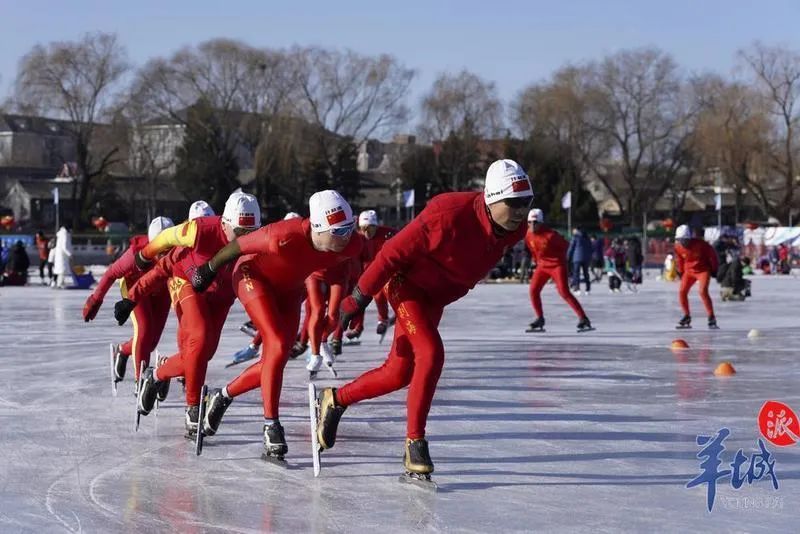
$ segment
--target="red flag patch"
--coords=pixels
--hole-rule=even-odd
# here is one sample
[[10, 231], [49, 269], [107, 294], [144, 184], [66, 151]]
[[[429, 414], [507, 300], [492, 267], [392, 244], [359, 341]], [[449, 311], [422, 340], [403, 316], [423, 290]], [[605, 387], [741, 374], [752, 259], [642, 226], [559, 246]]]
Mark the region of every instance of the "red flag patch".
[[347, 217], [343, 209], [338, 207], [336, 210], [331, 213], [326, 214], [326, 218], [329, 225], [334, 225], [346, 221]]
[[528, 180], [523, 178], [512, 182], [512, 191], [517, 192], [530, 191], [530, 185]]
[[238, 218], [238, 227], [246, 227], [255, 226], [255, 216], [251, 214], [241, 214]]

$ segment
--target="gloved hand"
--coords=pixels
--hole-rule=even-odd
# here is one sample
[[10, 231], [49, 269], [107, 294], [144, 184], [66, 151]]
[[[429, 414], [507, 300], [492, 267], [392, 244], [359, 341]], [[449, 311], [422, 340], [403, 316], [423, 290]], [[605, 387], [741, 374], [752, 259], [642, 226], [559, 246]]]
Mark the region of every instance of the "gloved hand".
[[141, 271], [145, 271], [150, 268], [153, 262], [145, 258], [140, 251], [135, 255], [134, 259], [136, 267]]
[[104, 300], [98, 298], [92, 293], [87, 299], [84, 306], [83, 311], [83, 317], [85, 322], [89, 322], [95, 318]]
[[358, 286], [356, 286], [351, 295], [345, 298], [342, 302], [339, 309], [340, 313], [340, 324], [344, 330], [355, 316], [364, 311], [371, 301], [373, 297], [363, 295]]
[[127, 320], [136, 305], [137, 304], [133, 301], [124, 297], [123, 299], [117, 302], [114, 307], [114, 316], [120, 326], [124, 324]]
[[191, 284], [196, 292], [201, 293], [207, 290], [209, 286], [213, 283], [216, 273], [211, 269], [210, 264], [207, 262], [197, 268], [192, 276]]

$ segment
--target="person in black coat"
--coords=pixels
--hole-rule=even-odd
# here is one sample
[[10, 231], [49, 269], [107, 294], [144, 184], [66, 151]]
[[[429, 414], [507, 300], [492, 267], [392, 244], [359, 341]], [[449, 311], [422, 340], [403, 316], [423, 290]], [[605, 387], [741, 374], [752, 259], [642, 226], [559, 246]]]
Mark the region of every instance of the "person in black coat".
[[5, 269], [4, 285], [25, 285], [27, 282], [28, 270], [30, 266], [30, 260], [21, 241], [17, 241], [10, 253]]

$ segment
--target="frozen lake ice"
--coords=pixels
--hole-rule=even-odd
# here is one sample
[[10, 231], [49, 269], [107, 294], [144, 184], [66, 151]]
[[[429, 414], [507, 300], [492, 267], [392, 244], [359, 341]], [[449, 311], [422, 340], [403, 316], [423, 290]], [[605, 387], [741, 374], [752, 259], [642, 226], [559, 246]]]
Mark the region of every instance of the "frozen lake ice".
[[[677, 285], [648, 279], [639, 294], [609, 294], [603, 283], [590, 296], [579, 297], [598, 331], [575, 334], [576, 318], [549, 285], [544, 292], [547, 333], [526, 335], [523, 330], [532, 317], [526, 284], [482, 285], [446, 311], [441, 331], [448, 355], [427, 428], [439, 491], [435, 494], [397, 483], [405, 425], [405, 391], [351, 407], [344, 416], [335, 448], [323, 454], [323, 473], [315, 480], [311, 467], [305, 373], [301, 359], [288, 362], [280, 417], [287, 431], [289, 470], [261, 462], [261, 404], [259, 391], [238, 398], [229, 409], [219, 435], [208, 439], [201, 458], [183, 437], [183, 401], [176, 383], [158, 415], [144, 417], [139, 433], [133, 433], [134, 398], [131, 367], [116, 399], [110, 396], [107, 344], [130, 336], [130, 326], [118, 327], [111, 316], [116, 295], [109, 294], [97, 320], [84, 325], [79, 312], [88, 293], [35, 287], [0, 289], [0, 532], [406, 532], [641, 531], [797, 532], [794, 511], [800, 504], [800, 455], [797, 448], [766, 445], [774, 455], [779, 491], [765, 479], [735, 491], [728, 480], [719, 480], [713, 513], [706, 512], [706, 485], [686, 490], [685, 484], [701, 472], [696, 436], [730, 428], [722, 468], [739, 448], [752, 455], [759, 433], [755, 417], [765, 400], [776, 399], [800, 409], [797, 385], [800, 363], [797, 307], [800, 281], [790, 277], [755, 277], [753, 298], [744, 303], [721, 303], [712, 284], [721, 331], [707, 331], [700, 301], [692, 294], [695, 329], [677, 332]], [[376, 343], [374, 310], [370, 307], [364, 343], [346, 349], [338, 365], [341, 381], [319, 380], [319, 384], [341, 383], [382, 362], [389, 345]], [[209, 366], [208, 384], [220, 387], [241, 370], [223, 366], [248, 339], [237, 330], [246, 317], [237, 303], [226, 326], [218, 353]], [[171, 317], [159, 348], [169, 354], [175, 349], [175, 321]], [[739, 373], [726, 379], [712, 375], [717, 362], [731, 361]], [[690, 349], [676, 355], [668, 347], [678, 336], [688, 341]], [[763, 337], [748, 341], [749, 329], [758, 327]]]

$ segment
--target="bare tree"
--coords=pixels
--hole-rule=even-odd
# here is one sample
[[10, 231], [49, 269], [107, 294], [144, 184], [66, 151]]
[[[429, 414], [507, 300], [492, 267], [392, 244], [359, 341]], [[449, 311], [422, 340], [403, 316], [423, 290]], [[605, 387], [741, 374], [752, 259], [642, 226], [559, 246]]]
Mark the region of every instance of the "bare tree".
[[771, 47], [756, 43], [750, 49], [741, 51], [740, 56], [749, 69], [772, 116], [774, 129], [768, 152], [770, 170], [782, 178], [782, 194], [776, 199], [770, 199], [765, 205], [766, 210], [782, 220], [787, 220], [794, 208], [798, 206], [797, 192], [798, 152], [798, 128], [800, 120], [800, 110], [798, 104], [800, 93], [800, 53], [779, 46]]
[[523, 89], [511, 105], [511, 118], [523, 139], [536, 139], [544, 141], [559, 149], [564, 159], [570, 162], [569, 189], [576, 191], [582, 188], [584, 180], [599, 164], [605, 162], [612, 147], [612, 137], [592, 125], [592, 113], [598, 108], [597, 103], [601, 95], [590, 83], [590, 72], [586, 67], [567, 66], [554, 73], [552, 79], [544, 83], [535, 84]]
[[[673, 58], [657, 49], [640, 49], [621, 52], [589, 65], [593, 99], [588, 116], [589, 126], [612, 140], [612, 145], [606, 160], [596, 162], [593, 170], [632, 221], [638, 222], [636, 215], [646, 213], [671, 186], [678, 175], [685, 172], [688, 154], [687, 144], [691, 131], [691, 118], [696, 112], [696, 106], [686, 89]], [[614, 172], [621, 176], [622, 187], [613, 178]]]
[[105, 143], [99, 138], [102, 127], [99, 122], [108, 118], [115, 96], [129, 67], [124, 49], [114, 34], [97, 33], [86, 35], [77, 42], [55, 42], [45, 46], [37, 45], [20, 61], [15, 90], [15, 101], [20, 107], [31, 106], [46, 114], [51, 114], [68, 121], [70, 132], [75, 141], [79, 176], [73, 187], [72, 198], [77, 208], [73, 215], [73, 227], [81, 227], [86, 220], [93, 180], [107, 171], [118, 159], [119, 147]]
[[726, 183], [735, 187], [737, 212], [741, 188], [751, 192], [758, 201], [765, 214], [773, 215], [777, 214], [772, 192], [773, 181], [767, 165], [773, 130], [772, 121], [767, 103], [759, 93], [757, 89], [737, 81], [728, 81], [717, 75], [706, 75], [692, 80], [701, 108], [691, 140], [691, 148], [699, 173], [707, 174], [709, 169], [719, 169]]
[[[261, 141], [271, 130], [271, 121], [282, 113], [290, 92], [290, 77], [285, 52], [258, 49], [237, 41], [226, 39], [214, 39], [193, 47], [187, 47], [167, 58], [159, 58], [149, 61], [137, 74], [131, 98], [140, 103], [141, 116], [155, 122], [172, 123], [173, 136], [180, 136], [189, 123], [189, 109], [200, 103], [213, 113], [214, 122], [207, 125], [209, 136], [217, 145], [213, 150], [226, 160], [232, 158], [242, 161], [246, 167], [252, 166]], [[153, 143], [160, 144], [162, 135], [153, 133]], [[256, 189], [263, 189], [263, 182], [257, 178]], [[174, 151], [168, 157], [174, 162]], [[158, 151], [157, 145], [148, 150]], [[144, 128], [153, 132], [154, 128]]]
[[294, 97], [294, 113], [316, 127], [315, 143], [317, 147], [317, 160], [325, 167], [324, 171], [331, 185], [346, 189], [348, 185], [338, 183], [337, 175], [341, 173], [343, 160], [354, 161], [357, 147], [371, 137], [389, 133], [407, 120], [409, 111], [405, 102], [415, 71], [404, 66], [395, 58], [389, 55], [365, 56], [350, 50], [341, 51], [312, 48], [296, 48], [291, 51]]
[[477, 147], [480, 140], [492, 138], [499, 135], [502, 127], [502, 104], [497, 94], [495, 84], [465, 70], [455, 75], [442, 74], [434, 81], [433, 85], [422, 101], [422, 120], [419, 129], [422, 136], [437, 145], [436, 154], [442, 189], [458, 190], [470, 185], [471, 181], [482, 174], [477, 166], [478, 160]]

